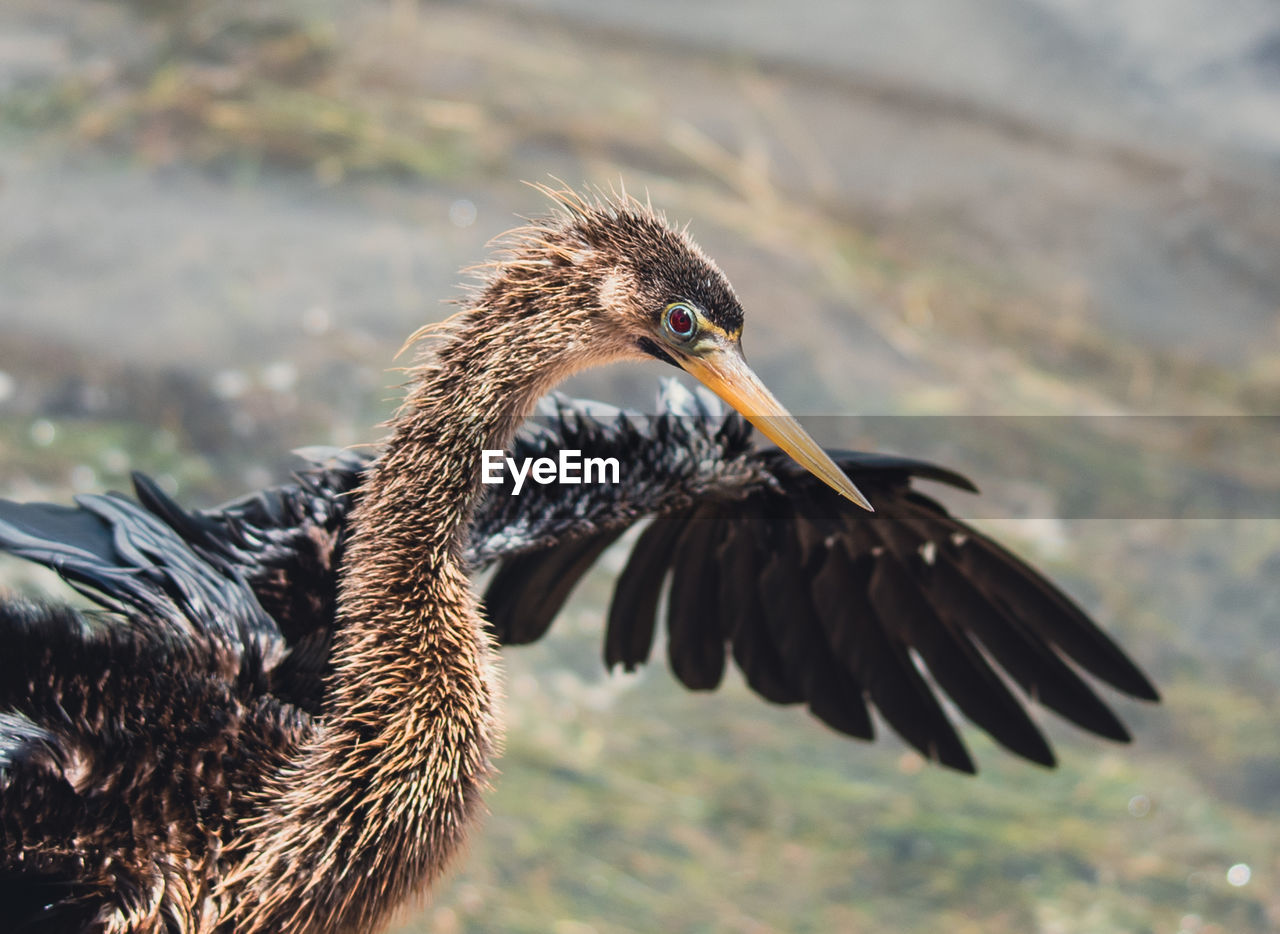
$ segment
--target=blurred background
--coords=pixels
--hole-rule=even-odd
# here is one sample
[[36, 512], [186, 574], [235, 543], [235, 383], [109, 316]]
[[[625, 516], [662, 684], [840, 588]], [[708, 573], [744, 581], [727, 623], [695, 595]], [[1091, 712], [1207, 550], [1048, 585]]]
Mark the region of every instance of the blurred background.
[[[1280, 929], [1280, 89], [1280, 6], [1270, 0], [912, 0], [908, 2], [500, 0], [470, 3], [334, 0], [6, 0], [0, 7], [0, 496], [65, 500], [76, 491], [126, 488], [129, 469], [146, 469], [188, 504], [209, 504], [289, 476], [295, 446], [374, 441], [397, 396], [393, 356], [411, 329], [447, 314], [460, 268], [484, 258], [488, 239], [547, 206], [522, 180], [627, 185], [685, 223], [733, 280], [749, 314], [745, 349], [765, 381], [827, 440], [937, 458], [973, 476], [985, 496], [946, 501], [1049, 570], [1153, 674], [1167, 701], [1157, 708], [1116, 701], [1137, 742], [1116, 748], [1043, 718], [1063, 763], [1052, 773], [1013, 760], [971, 732], [982, 775], [967, 779], [927, 765], [888, 735], [872, 746], [841, 740], [800, 711], [767, 706], [732, 678], [715, 696], [687, 696], [659, 662], [637, 676], [606, 676], [598, 659], [606, 576], [589, 580], [545, 644], [507, 653], [509, 741], [488, 818], [456, 872], [395, 930], [408, 932], [1262, 932]], [[665, 369], [655, 364], [590, 373], [569, 387], [576, 393], [646, 408]], [[59, 584], [6, 561], [0, 585], [38, 591]]]

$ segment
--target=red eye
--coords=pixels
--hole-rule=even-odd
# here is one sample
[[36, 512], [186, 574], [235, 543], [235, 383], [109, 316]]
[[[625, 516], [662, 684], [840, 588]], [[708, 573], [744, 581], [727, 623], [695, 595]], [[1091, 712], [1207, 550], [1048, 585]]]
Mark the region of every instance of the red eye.
[[667, 327], [676, 336], [680, 338], [688, 338], [693, 334], [695, 327], [695, 319], [693, 313], [687, 305], [679, 303], [668, 306], [666, 318]]

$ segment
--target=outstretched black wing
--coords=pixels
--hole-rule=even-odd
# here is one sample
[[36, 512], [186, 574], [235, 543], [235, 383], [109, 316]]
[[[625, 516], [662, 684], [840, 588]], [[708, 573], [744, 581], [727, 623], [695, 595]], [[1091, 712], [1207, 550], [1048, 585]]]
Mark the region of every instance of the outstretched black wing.
[[[605, 663], [632, 668], [650, 658], [661, 596], [666, 588], [667, 656], [678, 679], [692, 690], [716, 688], [731, 656], [754, 691], [777, 703], [806, 703], [815, 715], [841, 732], [869, 739], [873, 736], [869, 705], [922, 754], [954, 768], [972, 772], [973, 764], [935, 694], [936, 685], [966, 716], [1014, 753], [1050, 766], [1054, 755], [1007, 682], [1087, 730], [1117, 740], [1128, 740], [1127, 731], [1070, 663], [1131, 695], [1155, 700], [1156, 691], [1125, 655], [1070, 600], [1035, 571], [982, 535], [951, 518], [940, 505], [909, 487], [918, 464], [849, 454], [836, 459], [876, 506], [874, 518], [845, 502], [779, 454], [762, 455], [777, 483], [740, 500], [709, 500], [657, 517], [638, 538], [616, 585], [605, 635]], [[541, 635], [577, 579], [614, 536], [605, 532], [504, 561], [486, 597], [496, 630], [503, 642], [527, 642]]]
[[81, 592], [107, 609], [119, 611], [131, 618], [131, 626], [145, 636], [225, 656], [233, 664], [247, 663], [257, 669], [273, 665], [285, 648], [275, 621], [265, 612], [242, 577], [240, 566], [230, 561], [214, 561], [184, 540], [176, 529], [120, 494], [77, 496], [77, 507], [0, 500], [0, 550], [52, 568]]
[[[1082, 727], [1112, 739], [1127, 740], [1127, 731], [1082, 675], [1082, 671], [1132, 696], [1154, 700], [1158, 695], [1143, 674], [1083, 612], [1040, 574], [911, 486], [919, 478], [973, 490], [967, 479], [933, 464], [880, 455], [838, 452], [836, 459], [877, 508], [873, 516], [846, 502], [775, 449], [756, 450], [749, 425], [709, 396], [669, 383], [651, 418], [555, 396], [514, 445], [513, 456], [535, 458], [569, 450], [626, 464], [619, 483], [492, 489], [475, 512], [467, 558], [476, 569], [498, 564], [484, 599], [495, 634], [505, 645], [533, 642], [547, 630], [578, 581], [611, 544], [642, 522], [615, 588], [605, 636], [605, 662], [631, 668], [650, 658], [665, 593], [668, 658], [678, 678], [691, 689], [713, 689], [731, 657], [756, 692], [777, 703], [805, 703], [821, 719], [849, 736], [872, 737], [871, 706], [916, 749], [949, 767], [973, 772], [973, 763], [937, 695], [945, 693], [962, 713], [1012, 751], [1038, 763], [1053, 764], [1053, 752], [1024, 709], [1029, 696]], [[300, 474], [294, 483], [246, 497], [214, 510], [187, 512], [142, 476], [135, 479], [139, 501], [161, 526], [223, 577], [247, 582], [270, 623], [242, 634], [286, 647], [270, 671], [271, 691], [313, 713], [320, 709], [334, 621], [345, 524], [368, 461], [358, 455], [330, 451], [324, 462]], [[123, 498], [82, 499], [82, 509], [48, 513], [78, 546], [101, 554], [111, 527], [89, 529], [86, 509], [101, 527], [106, 508], [125, 510]], [[75, 568], [38, 549], [26, 552], [81, 585]]]
[[[1055, 756], [1011, 685], [1088, 731], [1119, 741], [1129, 740], [1126, 729], [1080, 674], [1080, 669], [1132, 696], [1155, 701], [1158, 693], [1132, 662], [1071, 600], [1035, 570], [913, 488], [913, 479], [928, 479], [973, 491], [967, 479], [927, 463], [880, 455], [833, 451], [833, 456], [875, 506], [874, 516], [852, 505], [777, 450], [756, 451], [749, 446], [745, 424], [737, 415], [721, 416], [713, 399], [668, 391], [665, 415], [640, 427], [625, 418], [595, 429], [567, 408], [561, 412], [561, 431], [543, 434], [543, 442], [619, 456], [630, 474], [656, 473], [593, 490], [591, 508], [564, 519], [565, 535], [543, 526], [540, 540], [501, 561], [484, 597], [494, 629], [502, 643], [529, 643], [544, 634], [578, 580], [651, 502], [653, 519], [636, 539], [615, 587], [605, 635], [604, 662], [630, 669], [650, 658], [665, 592], [666, 654], [676, 677], [691, 690], [717, 687], [730, 657], [756, 692], [777, 703], [805, 703], [816, 716], [843, 733], [869, 739], [873, 734], [870, 706], [922, 755], [968, 773], [975, 766], [937, 696], [940, 690], [967, 717], [1020, 757], [1051, 766]], [[501, 509], [520, 509], [525, 522], [555, 506], [507, 497]], [[564, 496], [564, 488], [540, 487], [537, 497]]]

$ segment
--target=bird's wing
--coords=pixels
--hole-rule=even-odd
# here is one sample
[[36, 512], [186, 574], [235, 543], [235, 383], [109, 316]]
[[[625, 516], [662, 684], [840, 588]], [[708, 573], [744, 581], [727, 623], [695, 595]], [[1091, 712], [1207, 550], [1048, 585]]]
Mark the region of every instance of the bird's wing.
[[666, 655], [677, 678], [691, 690], [715, 689], [730, 657], [756, 692], [777, 703], [804, 703], [820, 720], [853, 737], [872, 738], [871, 708], [923, 755], [964, 772], [975, 768], [939, 696], [945, 694], [964, 715], [1017, 755], [1051, 766], [1054, 753], [1024, 708], [1032, 698], [1088, 731], [1123, 742], [1129, 733], [1089, 685], [1082, 671], [1132, 696], [1154, 700], [1157, 692], [1134, 664], [1068, 597], [1032, 568], [913, 488], [912, 480], [927, 479], [973, 490], [965, 478], [927, 463], [882, 455], [835, 453], [835, 458], [876, 507], [873, 516], [841, 498], [777, 450], [754, 450], [746, 424], [737, 415], [720, 416], [713, 399], [669, 388], [663, 415], [640, 422], [622, 415], [601, 423], [561, 400], [549, 423], [519, 442], [517, 456], [553, 456], [565, 446], [622, 460], [622, 482], [588, 487], [527, 486], [518, 497], [503, 488], [478, 511], [472, 549], [476, 565], [499, 562], [484, 599], [499, 641], [509, 644], [532, 642], [545, 632], [575, 585], [602, 553], [640, 519], [652, 519], [632, 543], [614, 589], [604, 640], [605, 663], [631, 669], [650, 657], [665, 589]]
[[0, 550], [48, 567], [97, 604], [114, 612], [102, 618], [104, 626], [127, 618], [130, 630], [155, 642], [205, 654], [237, 677], [254, 677], [277, 664], [287, 648], [276, 624], [263, 609], [233, 563], [212, 561], [194, 550], [172, 526], [123, 495], [79, 495], [76, 507], [0, 500]]
[[[849, 505], [775, 449], [756, 450], [749, 424], [705, 393], [666, 384], [656, 416], [643, 416], [554, 395], [513, 445], [514, 458], [553, 457], [563, 450], [620, 461], [620, 483], [492, 488], [475, 511], [466, 559], [476, 570], [498, 564], [484, 599], [496, 635], [505, 644], [530, 643], [545, 632], [579, 580], [607, 548], [639, 525], [617, 580], [605, 634], [605, 662], [632, 669], [651, 655], [665, 587], [667, 654], [678, 679], [694, 690], [713, 688], [731, 657], [756, 692], [777, 703], [806, 703], [819, 718], [849, 735], [871, 737], [870, 707], [923, 754], [960, 770], [974, 769], [939, 694], [1012, 751], [1047, 765], [1054, 755], [1024, 709], [1030, 697], [1090, 731], [1123, 741], [1127, 731], [1082, 675], [1083, 671], [1132, 696], [1155, 700], [1156, 691], [1132, 662], [1074, 603], [1036, 571], [911, 486], [918, 479], [973, 490], [964, 477], [926, 462], [882, 455], [837, 452], [836, 458], [877, 507], [874, 516]], [[328, 452], [292, 482], [210, 510], [186, 511], [140, 475], [135, 488], [149, 518], [121, 496], [80, 498], [81, 509], [32, 505], [39, 531], [34, 536], [0, 508], [0, 547], [34, 557], [88, 590], [171, 607], [211, 598], [205, 584], [244, 582], [262, 612], [243, 633], [218, 630], [219, 638], [274, 647], [271, 692], [313, 714], [320, 709], [334, 621], [345, 523], [369, 459], [349, 452]], [[183, 561], [132, 558], [137, 548], [117, 545], [122, 529], [125, 542], [177, 539]], [[175, 568], [189, 557], [202, 566], [189, 579]]]
[[325, 680], [330, 668], [330, 650], [337, 609], [338, 571], [343, 551], [343, 530], [369, 456], [331, 448], [311, 448], [298, 452], [312, 462], [288, 483], [257, 492], [212, 509], [187, 510], [173, 500], [145, 475], [134, 473], [134, 488], [140, 504], [177, 534], [201, 559], [246, 583], [273, 624], [286, 650], [268, 673], [270, 692], [313, 715], [321, 712]]
[[132, 476], [139, 503], [173, 530], [205, 560], [249, 582], [259, 602], [290, 643], [321, 625], [332, 625], [337, 582], [336, 568], [342, 556], [342, 531], [369, 456], [348, 451], [316, 447], [297, 452], [312, 462], [288, 483], [256, 492], [212, 509], [186, 510], [162, 491], [150, 478], [138, 472]]

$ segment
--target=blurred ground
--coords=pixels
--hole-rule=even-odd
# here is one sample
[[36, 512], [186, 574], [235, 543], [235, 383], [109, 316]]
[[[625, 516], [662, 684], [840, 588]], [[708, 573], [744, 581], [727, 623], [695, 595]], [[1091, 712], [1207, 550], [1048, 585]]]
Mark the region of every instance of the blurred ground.
[[[926, 769], [890, 741], [871, 749], [840, 742], [793, 711], [769, 709], [735, 686], [712, 698], [683, 696], [658, 665], [638, 679], [603, 679], [596, 646], [603, 581], [580, 598], [556, 641], [509, 657], [511, 738], [490, 820], [457, 877], [406, 930], [617, 931], [1265, 931], [1280, 927], [1280, 741], [1272, 715], [1280, 696], [1280, 517], [1274, 423], [1241, 416], [1280, 416], [1280, 10], [1263, 0], [1205, 1], [984, 0], [976, 3], [603, 4], [564, 0], [473, 4], [241, 3], [8, 0], [0, 19], [0, 495], [65, 499], [71, 490], [123, 486], [130, 466], [151, 470], [190, 501], [211, 502], [287, 474], [294, 445], [370, 441], [395, 396], [392, 354], [423, 318], [443, 317], [459, 268], [483, 256], [487, 239], [545, 206], [520, 180], [624, 181], [685, 221], [732, 278], [748, 310], [747, 353], [776, 393], [802, 414], [1030, 415], [1001, 425], [1001, 443], [933, 442], [920, 420], [822, 421], [832, 439], [942, 457], [974, 475], [987, 494], [980, 515], [1023, 516], [996, 529], [1042, 561], [1150, 667], [1168, 697], [1159, 710], [1126, 709], [1139, 743], [1118, 751], [1054, 730], [1064, 767], [1046, 775], [977, 745], [986, 774], [974, 782]], [[1156, 495], [1118, 521], [1115, 504], [1152, 491], [1129, 468], [1139, 458], [1249, 495], [1180, 513]], [[1129, 417], [1116, 422], [1121, 454], [1091, 461], [1044, 415], [1201, 415], [1191, 423]], [[647, 405], [661, 366], [592, 373], [570, 388], [619, 403]], [[1065, 489], [1064, 469], [1113, 494], [1079, 504]], [[1245, 885], [1226, 881], [1234, 864], [1250, 867]]]

